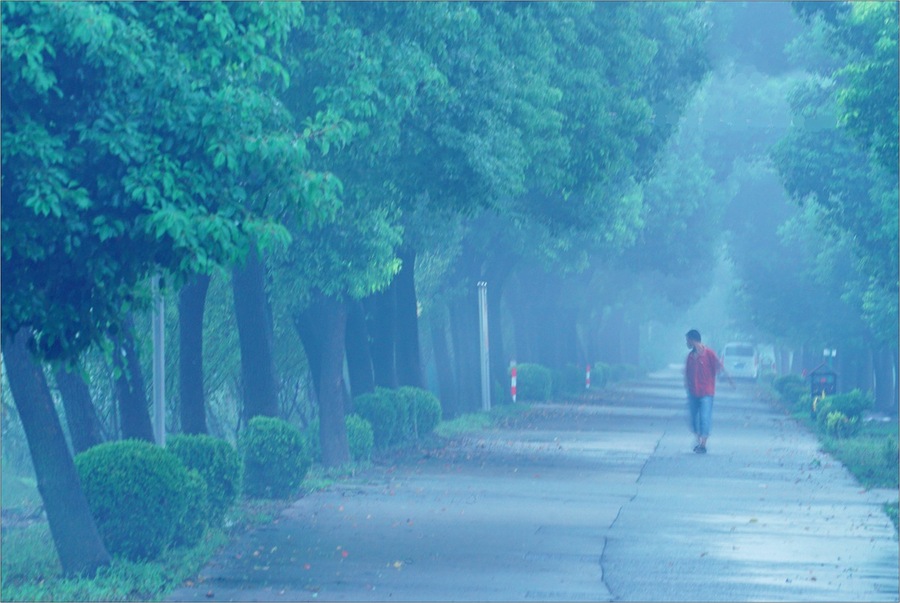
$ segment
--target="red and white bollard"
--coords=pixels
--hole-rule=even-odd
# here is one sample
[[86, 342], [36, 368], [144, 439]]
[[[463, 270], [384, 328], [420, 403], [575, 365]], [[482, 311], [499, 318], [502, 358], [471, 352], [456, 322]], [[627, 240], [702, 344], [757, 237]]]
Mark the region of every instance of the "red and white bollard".
[[517, 388], [517, 371], [516, 362], [512, 360], [511, 365], [511, 396], [514, 403], [516, 402]]
[[591, 369], [590, 364], [586, 365], [585, 382], [585, 389], [590, 389], [590, 381]]

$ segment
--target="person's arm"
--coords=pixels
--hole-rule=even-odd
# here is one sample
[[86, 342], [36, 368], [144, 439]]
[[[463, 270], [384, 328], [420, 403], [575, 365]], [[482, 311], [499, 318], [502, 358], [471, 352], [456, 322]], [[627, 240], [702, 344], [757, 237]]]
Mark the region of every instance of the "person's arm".
[[719, 371], [726, 377], [728, 381], [732, 388], [736, 389], [736, 386], [732, 378], [725, 368], [723, 363], [721, 361], [718, 356], [714, 354], [715, 361]]

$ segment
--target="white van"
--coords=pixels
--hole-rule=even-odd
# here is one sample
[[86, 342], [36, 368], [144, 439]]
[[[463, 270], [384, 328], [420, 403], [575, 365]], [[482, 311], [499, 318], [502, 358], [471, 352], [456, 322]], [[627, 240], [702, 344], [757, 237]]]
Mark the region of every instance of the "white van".
[[726, 370], [732, 377], [737, 378], [756, 379], [758, 375], [758, 355], [757, 357], [755, 346], [749, 343], [737, 342], [727, 343], [723, 351], [721, 360]]

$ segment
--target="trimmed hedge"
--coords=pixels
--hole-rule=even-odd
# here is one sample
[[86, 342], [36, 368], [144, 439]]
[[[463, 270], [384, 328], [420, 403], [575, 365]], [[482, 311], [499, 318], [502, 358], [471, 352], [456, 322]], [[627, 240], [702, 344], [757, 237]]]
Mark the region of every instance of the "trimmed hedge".
[[405, 443], [430, 434], [441, 420], [441, 408], [439, 400], [427, 390], [409, 386], [405, 386], [394, 390], [380, 387], [376, 387], [374, 392], [361, 395], [354, 399], [354, 407], [359, 416], [370, 423], [373, 433], [375, 447], [382, 449]]
[[241, 487], [241, 457], [230, 443], [208, 435], [201, 434], [193, 435], [181, 434], [170, 437], [167, 441], [166, 449], [179, 458], [186, 468], [197, 470], [206, 483], [209, 502], [209, 521], [211, 526], [219, 527], [223, 524], [225, 514], [238, 497]]
[[258, 416], [251, 419], [239, 438], [239, 449], [243, 458], [244, 468], [244, 489], [246, 494], [255, 498], [265, 498], [280, 499], [288, 498], [295, 494], [306, 475], [312, 463], [311, 453], [306, 439], [300, 430], [283, 420], [271, 417]]
[[185, 493], [188, 500], [187, 508], [175, 532], [174, 543], [178, 545], [193, 546], [201, 540], [207, 528], [211, 525], [210, 510], [207, 482], [197, 470], [189, 469], [187, 487]]
[[177, 530], [185, 528], [185, 515], [190, 522], [189, 508], [200, 499], [188, 471], [175, 455], [149, 442], [137, 440], [124, 440], [97, 445], [77, 455], [74, 460], [85, 495], [101, 536], [110, 554], [133, 560], [153, 559], [172, 543]]
[[[582, 393], [585, 389], [585, 377], [586, 379], [585, 367], [581, 367], [574, 365], [567, 365], [562, 369], [552, 371], [552, 395], [566, 395]], [[592, 368], [592, 386], [593, 384], [593, 366]]]
[[404, 386], [395, 391], [401, 402], [401, 406], [407, 413], [407, 419], [403, 423], [405, 428], [404, 433], [404, 439], [417, 439], [431, 434], [439, 423], [442, 416], [442, 411], [440, 402], [436, 396], [427, 390], [410, 386]]
[[545, 401], [551, 398], [553, 390], [553, 375], [550, 369], [541, 365], [533, 363], [525, 363], [517, 365], [517, 400], [522, 401]]
[[393, 391], [382, 387], [376, 387], [374, 392], [360, 395], [354, 399], [353, 406], [356, 412], [370, 423], [374, 437], [374, 445], [378, 448], [385, 448], [403, 441], [404, 423], [407, 414], [398, 402]]

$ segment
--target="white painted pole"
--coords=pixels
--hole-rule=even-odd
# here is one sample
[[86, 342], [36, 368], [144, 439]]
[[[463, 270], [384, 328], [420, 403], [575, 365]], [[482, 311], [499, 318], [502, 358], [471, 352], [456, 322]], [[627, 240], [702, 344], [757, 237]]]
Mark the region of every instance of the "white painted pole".
[[165, 447], [165, 372], [164, 299], [160, 292], [160, 276], [156, 275], [152, 280], [153, 307], [152, 324], [153, 357], [152, 368], [152, 389], [154, 416], [154, 434], [157, 445]]
[[482, 407], [483, 411], [490, 411], [491, 407], [490, 393], [489, 354], [488, 327], [486, 282], [482, 281], [477, 283], [478, 289], [479, 311], [480, 337], [481, 373], [481, 381]]

